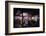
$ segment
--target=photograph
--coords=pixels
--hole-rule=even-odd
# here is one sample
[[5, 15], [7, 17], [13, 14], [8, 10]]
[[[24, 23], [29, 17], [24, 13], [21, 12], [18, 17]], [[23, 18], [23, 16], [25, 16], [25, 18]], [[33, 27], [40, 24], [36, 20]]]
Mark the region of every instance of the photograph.
[[42, 33], [46, 32], [45, 31], [45, 3], [41, 3], [33, 2], [24, 2], [20, 1], [22, 2], [18, 1], [5, 1], [5, 35], [12, 35], [25, 34], [34, 34], [39, 33], [37, 34]]
[[40, 17], [39, 14], [39, 9], [35, 9], [27, 8], [13, 8], [14, 12], [14, 28], [18, 28], [29, 27], [39, 27], [39, 20], [40, 22], [39, 17]]

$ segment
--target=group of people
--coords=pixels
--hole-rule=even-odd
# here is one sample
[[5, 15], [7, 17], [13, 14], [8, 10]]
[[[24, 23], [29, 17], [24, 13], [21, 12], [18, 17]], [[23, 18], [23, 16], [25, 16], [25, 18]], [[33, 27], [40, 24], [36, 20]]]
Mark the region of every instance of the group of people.
[[38, 15], [36, 15], [32, 16], [32, 15], [27, 13], [23, 13], [23, 14], [18, 15], [20, 16], [15, 16], [15, 18], [14, 22], [15, 28], [27, 27], [39, 27], [39, 19]]

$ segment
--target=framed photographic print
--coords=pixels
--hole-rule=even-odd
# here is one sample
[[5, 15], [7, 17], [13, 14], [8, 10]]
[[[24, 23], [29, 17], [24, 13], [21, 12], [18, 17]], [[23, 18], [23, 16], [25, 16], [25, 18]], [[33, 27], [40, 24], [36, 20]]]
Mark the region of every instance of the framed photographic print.
[[45, 4], [43, 3], [30, 2], [26, 2], [14, 1], [6, 1], [5, 4], [5, 34], [8, 35], [13, 35], [20, 34], [24, 34], [37, 33], [44, 33], [45, 31]]

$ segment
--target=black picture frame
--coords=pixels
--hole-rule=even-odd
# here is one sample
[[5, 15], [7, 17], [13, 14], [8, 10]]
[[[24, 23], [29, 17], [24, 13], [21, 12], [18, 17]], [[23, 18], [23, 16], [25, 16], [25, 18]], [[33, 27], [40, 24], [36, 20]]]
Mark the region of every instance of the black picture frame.
[[[5, 35], [14, 35], [23, 34], [27, 34], [38, 33], [44, 33], [45, 31], [45, 3], [41, 3], [33, 2], [24, 2], [20, 1], [22, 2], [18, 1], [5, 1]], [[29, 32], [17, 33], [9, 33], [8, 28], [8, 12], [9, 14], [8, 9], [8, 4], [9, 2], [14, 3], [23, 3], [34, 4], [42, 4], [43, 6], [43, 31], [33, 32]]]

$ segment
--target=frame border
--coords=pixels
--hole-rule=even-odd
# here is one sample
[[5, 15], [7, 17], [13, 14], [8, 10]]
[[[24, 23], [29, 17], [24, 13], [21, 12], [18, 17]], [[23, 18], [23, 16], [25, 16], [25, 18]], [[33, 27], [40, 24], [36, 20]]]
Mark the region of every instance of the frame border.
[[[24, 2], [20, 1], [5, 1], [5, 35], [13, 35], [24, 34], [30, 34], [35, 33], [33, 34], [38, 33], [44, 33], [45, 31], [45, 3], [41, 3], [33, 2], [26, 2], [22, 1]], [[9, 2], [16, 3], [22, 3], [33, 4], [42, 4], [43, 6], [43, 31], [32, 32], [28, 32], [18, 33], [9, 33], [8, 30], [8, 4]]]

